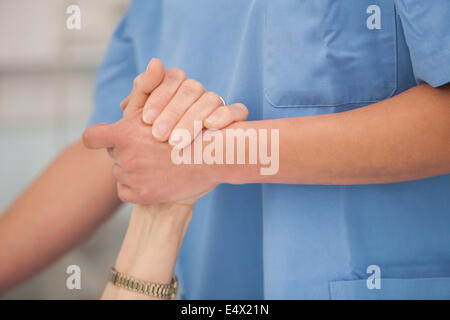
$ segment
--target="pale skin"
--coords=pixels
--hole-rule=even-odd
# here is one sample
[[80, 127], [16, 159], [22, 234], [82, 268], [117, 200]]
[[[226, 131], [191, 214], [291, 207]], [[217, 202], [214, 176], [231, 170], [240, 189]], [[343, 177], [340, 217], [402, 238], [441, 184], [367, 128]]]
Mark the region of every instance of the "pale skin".
[[[121, 105], [124, 110], [123, 118], [113, 125], [100, 124], [92, 126], [84, 132], [83, 139], [86, 145], [92, 148], [96, 148], [97, 135], [107, 139], [106, 143], [110, 156], [114, 159], [113, 174], [117, 181], [118, 195], [123, 202], [142, 203], [138, 201], [131, 201], [128, 195], [144, 192], [134, 188], [135, 180], [146, 180], [148, 175], [128, 175], [126, 179], [124, 173], [131, 167], [144, 165], [141, 160], [148, 161], [140, 153], [149, 152], [148, 156], [154, 159], [151, 173], [153, 179], [165, 180], [170, 174], [175, 180], [180, 168], [171, 172], [158, 170], [158, 162], [170, 162], [169, 153], [174, 142], [170, 135], [173, 130], [184, 128], [195, 136], [193, 121], [198, 120], [207, 128], [221, 129], [236, 121], [245, 120], [248, 115], [247, 108], [241, 104], [235, 104], [225, 107], [217, 93], [207, 92], [199, 82], [192, 79], [187, 79], [181, 70], [170, 69], [166, 72], [162, 63], [159, 59], [151, 59], [146, 71], [137, 77], [134, 84], [134, 89]], [[192, 204], [200, 197], [214, 188], [215, 184], [210, 184], [197, 193], [198, 188], [189, 188], [180, 192], [177, 199], [143, 204], [169, 203], [176, 202]], [[203, 180], [207, 181], [208, 177], [201, 175], [193, 175], [190, 183], [203, 185]], [[155, 118], [149, 121], [146, 117], [150, 108], [156, 113]], [[165, 130], [164, 134], [157, 130], [161, 123]], [[135, 142], [139, 140], [144, 144], [138, 146]], [[210, 118], [217, 119], [215, 123], [210, 122]], [[166, 176], [155, 176], [162, 173]], [[189, 189], [195, 190], [192, 194]]]
[[[186, 193], [179, 193], [176, 200], [178, 204], [172, 204], [169, 210], [163, 207], [147, 206], [135, 206], [132, 221], [116, 265], [117, 269], [125, 269], [127, 273], [131, 273], [135, 278], [152, 280], [157, 279], [164, 280], [164, 283], [169, 283], [184, 234], [191, 217], [193, 208], [189, 205], [181, 205], [178, 203], [189, 203], [190, 198], [186, 198]], [[136, 293], [127, 292], [126, 290], [116, 288], [109, 284], [105, 290], [103, 298], [110, 299], [152, 299]], [[126, 124], [138, 141], [152, 141], [151, 137], [141, 133], [144, 132], [149, 134], [149, 130], [145, 130], [145, 125], [139, 126], [140, 130], [135, 130], [136, 127]], [[339, 135], [340, 131], [348, 127], [342, 123], [341, 126], [333, 128], [330, 135], [337, 138], [327, 142], [331, 146], [335, 144], [337, 149], [341, 146], [342, 141]], [[354, 176], [359, 178], [359, 174], [375, 174], [376, 179], [378, 174], [366, 172], [366, 168], [371, 166], [371, 159], [373, 154], [367, 149], [367, 165], [353, 166], [353, 170], [359, 170]], [[329, 124], [337, 121], [332, 117], [322, 117], [321, 126], [317, 128], [311, 123], [312, 128], [317, 130], [319, 136], [329, 128]], [[384, 168], [395, 168], [399, 160], [406, 159], [401, 157], [401, 150], [396, 153], [391, 153], [392, 159], [382, 159], [386, 163]], [[400, 129], [400, 133], [407, 132], [413, 132], [415, 127], [423, 128], [418, 121], [411, 121], [415, 118], [406, 117], [406, 121], [410, 120], [409, 126], [406, 126]], [[385, 130], [389, 131], [391, 123], [384, 121], [372, 123], [381, 131]], [[364, 120], [368, 121], [374, 116], [370, 114], [363, 115], [353, 112], [351, 116], [356, 117], [360, 120]], [[293, 140], [288, 136], [281, 136], [282, 141], [290, 141], [292, 149], [301, 136], [295, 136]], [[179, 217], [170, 223], [164, 218], [158, 223], [158, 219], [150, 218], [155, 215], [161, 217], [167, 215], [170, 217]], [[250, 122], [231, 125], [247, 128], [268, 128], [263, 126], [251, 126]], [[288, 124], [286, 120], [283, 124], [287, 130], [296, 131], [289, 127], [299, 125], [294, 121]], [[388, 143], [383, 146], [387, 151], [391, 148], [397, 149], [395, 140], [392, 144]], [[401, 181], [408, 179], [413, 179], [420, 176], [409, 175], [405, 176], [400, 172]], [[341, 155], [337, 155], [329, 164], [331, 165], [335, 162], [344, 161], [348, 161], [347, 158], [339, 159]], [[257, 173], [252, 172], [248, 176], [246, 182], [261, 182], [261, 180], [252, 181], [252, 176], [258, 176]], [[127, 179], [127, 172], [120, 167], [122, 176], [115, 175], [120, 179]], [[413, 153], [411, 161], [427, 161], [427, 158], [416, 157]], [[290, 170], [287, 169], [285, 178], [288, 184], [291, 182]], [[389, 112], [389, 105], [380, 104], [377, 109], [385, 108], [384, 112]], [[240, 171], [236, 178], [243, 179], [240, 175], [249, 172], [248, 168]], [[327, 174], [323, 174], [326, 179], [334, 178], [332, 170]], [[282, 159], [298, 160], [299, 156], [291, 158], [282, 154]], [[365, 138], [354, 151], [364, 148]], [[269, 128], [277, 128], [277, 121], [283, 120], [274, 120]], [[445, 157], [449, 155], [445, 152], [436, 154], [437, 157]], [[292, 170], [297, 170], [296, 163], [287, 162], [292, 166]], [[135, 118], [131, 118], [130, 123], [141, 123]], [[310, 122], [306, 121], [304, 125], [307, 131], [312, 129], [307, 126]], [[434, 152], [436, 148], [429, 148], [426, 152]], [[207, 192], [207, 189], [199, 189], [200, 193]], [[442, 136], [442, 143], [445, 143], [445, 133]], [[426, 143], [421, 141], [416, 141], [416, 143], [426, 145]], [[158, 158], [158, 163], [168, 159]], [[116, 161], [120, 161], [120, 156], [115, 156]], [[348, 174], [349, 179], [353, 179], [353, 175]], [[131, 180], [121, 180], [128, 184]], [[416, 100], [419, 97], [410, 97], [408, 98]], [[405, 104], [413, 101], [401, 101]], [[200, 176], [198, 180], [203, 180], [204, 176]], [[438, 170], [440, 169], [431, 167], [431, 170]], [[169, 147], [162, 152], [166, 152], [171, 148]], [[311, 157], [313, 160], [316, 154], [312, 154]], [[117, 147], [117, 142], [114, 142], [114, 147]], [[373, 183], [381, 182], [375, 179]], [[424, 126], [432, 130], [429, 125]], [[129, 187], [129, 191], [133, 191], [132, 187]], [[229, 165], [228, 168], [233, 168], [233, 165]], [[123, 131], [118, 128], [119, 132], [127, 132]], [[426, 123], [427, 119], [421, 121]], [[260, 124], [266, 122], [261, 120]], [[153, 150], [150, 145], [149, 150]], [[350, 166], [354, 163], [350, 161]], [[366, 113], [371, 110], [365, 110]], [[402, 143], [407, 145], [410, 143]], [[171, 170], [175, 170], [175, 166]], [[320, 138], [317, 141], [321, 142]], [[133, 224], [133, 219], [136, 220]], [[429, 172], [436, 173], [436, 171]]]
[[[117, 196], [116, 181], [111, 173], [112, 162], [104, 150], [93, 151], [85, 148], [81, 141], [77, 141], [63, 152], [25, 192], [10, 206], [0, 219], [0, 260], [9, 263], [0, 263], [0, 295], [41, 269], [84, 239], [98, 227], [121, 203]], [[140, 277], [139, 268], [130, 269], [130, 264], [125, 265], [122, 261], [137, 257], [136, 266], [146, 266], [144, 258], [150, 257], [159, 261], [153, 265], [150, 274], [142, 279], [162, 283], [166, 282], [165, 274], [171, 275], [179, 247], [192, 211], [194, 199], [188, 205], [173, 205], [167, 204], [134, 208], [128, 232], [116, 265], [118, 270]], [[188, 103], [186, 109], [190, 116], [202, 120], [221, 109], [221, 101], [211, 93], [204, 92], [209, 101], [216, 101], [207, 106], [209, 113], [197, 112], [194, 105]], [[136, 80], [135, 87], [126, 102], [135, 103], [136, 99], [141, 99], [141, 114], [143, 103], [147, 100], [149, 92], [140, 89], [148, 90], [149, 81], [145, 88], [139, 85], [140, 75]], [[106, 287], [104, 298], [133, 298], [133, 294], [116, 287]], [[155, 76], [149, 80], [156, 89], [161, 81], [170, 71], [159, 73], [160, 79], [155, 82]], [[231, 118], [223, 119], [219, 117], [218, 129], [236, 121]], [[235, 118], [245, 120], [248, 112], [242, 107]], [[186, 79], [184, 73], [177, 72], [180, 86]], [[163, 255], [153, 248], [166, 248]], [[143, 226], [154, 226], [149, 229], [142, 229]], [[167, 106], [162, 105], [160, 111]]]
[[[168, 203], [148, 206], [140, 205], [134, 206], [128, 229], [115, 265], [115, 269], [135, 279], [164, 284], [170, 283], [172, 278], [177, 257], [186, 231], [192, 216], [194, 202], [202, 195], [192, 194], [183, 199], [183, 203]], [[141, 79], [146, 79], [154, 88], [136, 85], [129, 97], [122, 104], [122, 108], [126, 109], [124, 113], [124, 120], [128, 118], [135, 119], [144, 115], [144, 121], [148, 122], [141, 106], [162, 106], [157, 113], [150, 113], [156, 123], [163, 121], [167, 131], [159, 138], [167, 139], [174, 128], [185, 128], [192, 131], [190, 124], [191, 120], [196, 119], [203, 121], [212, 116], [216, 116], [217, 122], [215, 128], [219, 129], [226, 126], [235, 120], [230, 117], [222, 117], [220, 113], [222, 101], [213, 93], [205, 93], [202, 86], [197, 82], [185, 79], [184, 73], [180, 72], [173, 73], [156, 68], [163, 65], [158, 61], [154, 61], [149, 64], [147, 72], [141, 75]], [[129, 299], [152, 300], [161, 298], [140, 294], [108, 283], [102, 295], [102, 299]], [[189, 95], [185, 96], [182, 88], [184, 83], [195, 85], [198, 95], [194, 98]], [[240, 108], [235, 111], [235, 119], [246, 119], [248, 113], [246, 108]], [[183, 108], [185, 114], [171, 111], [171, 108]], [[118, 184], [118, 190], [128, 190], [128, 186]], [[157, 93], [151, 100], [148, 96], [149, 92]], [[163, 98], [162, 102], [154, 103], [157, 98]], [[120, 168], [120, 163], [115, 163], [114, 168]], [[181, 115], [177, 120], [173, 117], [177, 114]], [[110, 150], [110, 154], [114, 156], [114, 150]], [[179, 91], [183, 95], [176, 95]]]
[[[176, 259], [182, 243], [183, 238], [192, 216], [193, 206], [189, 205], [171, 204], [161, 204], [163, 205], [142, 206], [138, 205], [134, 206], [126, 236], [123, 243], [115, 265], [115, 269], [123, 273], [136, 279], [157, 283], [166, 284], [170, 283], [173, 275]], [[148, 300], [163, 299], [145, 295], [115, 286], [111, 283], [108, 283], [102, 295], [102, 299], [131, 299]]]
[[[261, 177], [256, 166], [237, 166], [233, 167], [195, 166], [212, 178], [206, 181], [212, 185], [220, 182], [243, 183], [262, 180], [269, 182], [325, 184], [356, 184], [395, 182], [428, 177], [450, 173], [450, 90], [449, 86], [434, 88], [424, 85], [413, 88], [398, 96], [379, 103], [352, 111], [329, 115], [265, 121], [242, 122], [233, 126], [269, 127], [287, 128], [280, 132], [280, 172], [275, 176]], [[113, 212], [120, 202], [116, 195], [115, 181], [108, 167], [114, 163], [105, 152], [89, 150], [78, 141], [61, 154], [53, 163], [12, 205], [0, 218], [0, 261], [9, 261], [0, 265], [0, 294], [38, 271], [86, 237]], [[159, 179], [150, 179], [136, 186], [137, 191], [147, 182], [149, 190], [163, 190], [155, 196], [143, 197], [132, 192], [128, 196], [141, 203], [151, 203], [163, 198], [174, 198], [190, 185], [188, 179], [179, 179], [176, 188], [153, 185]], [[192, 167], [183, 171], [190, 178]], [[197, 191], [206, 190], [205, 186], [196, 186]], [[37, 248], [38, 243], [44, 242], [46, 246]], [[160, 164], [162, 169], [172, 163]], [[18, 235], [17, 230], [27, 230]], [[133, 172], [145, 172], [145, 168]]]
[[[260, 175], [260, 165], [225, 165], [221, 164], [175, 165], [170, 159], [171, 147], [158, 141], [166, 141], [169, 137], [155, 137], [154, 129], [147, 128], [138, 115], [126, 119], [113, 125], [101, 125], [85, 130], [84, 141], [89, 148], [113, 148], [112, 158], [115, 162], [115, 178], [127, 188], [119, 191], [119, 197], [128, 202], [149, 204], [171, 202], [183, 203], [191, 194], [203, 195], [221, 183], [243, 184], [248, 183], [319, 184], [332, 185], [365, 184], [400, 182], [446, 174], [450, 172], [450, 85], [434, 88], [427, 85], [420, 85], [389, 99], [351, 111], [325, 115], [257, 121], [237, 122], [226, 128], [279, 129], [279, 171], [273, 175]], [[232, 113], [224, 108], [220, 112]]]

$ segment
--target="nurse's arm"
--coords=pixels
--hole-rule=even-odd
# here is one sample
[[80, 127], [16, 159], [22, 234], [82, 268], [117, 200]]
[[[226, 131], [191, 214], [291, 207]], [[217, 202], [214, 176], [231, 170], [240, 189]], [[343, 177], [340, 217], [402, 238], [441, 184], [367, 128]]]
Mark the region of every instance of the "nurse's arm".
[[350, 111], [333, 114], [260, 121], [250, 121], [233, 124], [229, 128], [279, 129], [279, 171], [273, 175], [261, 175], [260, 168], [269, 165], [226, 165], [217, 171], [222, 181], [237, 184], [258, 182], [269, 183], [304, 184], [325, 184], [329, 185], [385, 183], [405, 181], [441, 175], [450, 173], [450, 84], [440, 88], [433, 88], [427, 85], [419, 85], [399, 95], [378, 103]]

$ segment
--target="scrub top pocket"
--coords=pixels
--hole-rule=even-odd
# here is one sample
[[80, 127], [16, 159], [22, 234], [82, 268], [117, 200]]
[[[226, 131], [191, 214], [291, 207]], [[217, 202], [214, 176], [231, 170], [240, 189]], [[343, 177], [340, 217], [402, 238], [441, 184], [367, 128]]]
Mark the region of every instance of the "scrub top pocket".
[[[283, 1], [266, 1], [264, 40], [264, 93], [267, 100], [273, 107], [334, 107], [373, 103], [391, 97], [396, 92], [396, 15], [393, 0], [380, 0], [375, 2], [371, 0], [283, 0]], [[373, 14], [377, 14], [381, 22], [380, 29], [368, 29], [367, 20]], [[379, 13], [373, 12], [367, 13], [369, 7], [375, 3], [380, 8]]]

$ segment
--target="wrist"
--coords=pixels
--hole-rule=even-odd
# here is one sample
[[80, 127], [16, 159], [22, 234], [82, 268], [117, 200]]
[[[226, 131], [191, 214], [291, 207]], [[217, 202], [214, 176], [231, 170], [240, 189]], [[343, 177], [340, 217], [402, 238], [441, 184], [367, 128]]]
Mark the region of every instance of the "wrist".
[[129, 226], [135, 231], [141, 231], [140, 236], [143, 237], [149, 234], [148, 232], [155, 228], [164, 230], [168, 229], [173, 230], [176, 234], [180, 229], [184, 229], [188, 225], [192, 215], [193, 209], [193, 205], [188, 204], [170, 203], [164, 203], [166, 204], [146, 205], [136, 205], [133, 207], [132, 216], [130, 220], [130, 224], [134, 224]]
[[170, 204], [159, 204], [161, 205], [141, 206], [138, 205], [134, 206], [127, 233], [117, 260], [115, 267], [119, 271], [139, 279], [160, 283], [169, 283], [171, 279], [177, 256], [179, 250], [185, 233], [191, 218], [193, 207], [188, 205]]
[[[232, 128], [233, 124], [228, 127], [218, 131], [222, 137], [222, 144], [218, 144], [222, 146], [221, 158], [217, 158], [222, 162], [218, 163], [208, 164], [204, 163], [203, 166], [206, 166], [207, 174], [208, 178], [213, 184], [217, 185], [222, 183], [235, 184], [241, 184], [246, 182], [243, 181], [243, 176], [245, 173], [245, 165], [240, 164], [236, 164], [236, 159], [234, 158], [232, 164], [227, 164], [227, 158], [226, 160], [227, 150], [227, 141], [226, 128]], [[206, 148], [211, 142], [203, 141], [203, 150], [207, 149]], [[236, 157], [236, 150], [235, 148], [234, 156]]]
[[[222, 129], [221, 131], [223, 139], [222, 162], [221, 164], [216, 163], [212, 165], [206, 165], [210, 167], [209, 172], [209, 176], [213, 179], [216, 184], [224, 183], [233, 184], [240, 184], [255, 183], [259, 174], [259, 170], [260, 166], [259, 162], [254, 164], [244, 163], [238, 163], [237, 154], [238, 153], [236, 144], [245, 141], [245, 156], [246, 162], [249, 158], [248, 141], [234, 138], [234, 136], [228, 137], [226, 133], [226, 129]], [[231, 163], [227, 163], [227, 148], [234, 148], [234, 156]], [[233, 128], [238, 124], [233, 124], [226, 128]], [[231, 137], [235, 141], [228, 141]]]
[[241, 175], [243, 170], [242, 165], [229, 164], [223, 163], [225, 164], [216, 164], [212, 166], [210, 171], [216, 185], [221, 183], [234, 184], [242, 184], [241, 180], [243, 179]]

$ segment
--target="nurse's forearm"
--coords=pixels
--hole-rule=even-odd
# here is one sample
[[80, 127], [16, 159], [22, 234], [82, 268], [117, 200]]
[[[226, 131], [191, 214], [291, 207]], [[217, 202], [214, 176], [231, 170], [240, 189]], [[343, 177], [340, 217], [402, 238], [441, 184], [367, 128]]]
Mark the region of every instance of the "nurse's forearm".
[[255, 182], [297, 184], [364, 184], [397, 182], [423, 178], [450, 173], [450, 87], [435, 89], [425, 84], [411, 89], [397, 96], [369, 106], [346, 112], [316, 116], [236, 123], [229, 127], [279, 129], [279, 172], [274, 175], [261, 175], [259, 165], [227, 165], [221, 173], [224, 182], [241, 184]]

